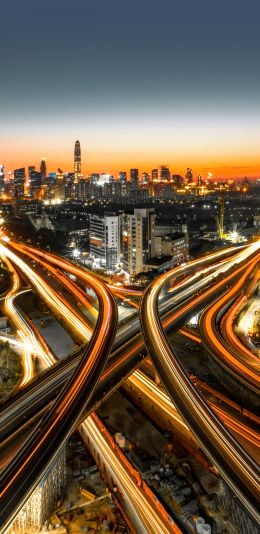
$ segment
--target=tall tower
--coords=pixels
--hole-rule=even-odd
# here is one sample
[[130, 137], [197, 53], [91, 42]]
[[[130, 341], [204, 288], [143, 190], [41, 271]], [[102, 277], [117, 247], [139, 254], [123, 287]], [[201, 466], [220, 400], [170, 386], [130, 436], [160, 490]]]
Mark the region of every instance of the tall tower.
[[40, 167], [40, 171], [43, 184], [46, 180], [47, 174], [46, 159], [44, 157], [41, 161]]
[[79, 140], [76, 140], [74, 150], [74, 182], [77, 183], [81, 175], [81, 149]]

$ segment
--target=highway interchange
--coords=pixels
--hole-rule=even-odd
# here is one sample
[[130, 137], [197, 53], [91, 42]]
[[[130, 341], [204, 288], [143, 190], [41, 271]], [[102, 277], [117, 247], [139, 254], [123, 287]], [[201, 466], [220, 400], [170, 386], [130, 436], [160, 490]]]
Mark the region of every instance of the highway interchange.
[[[232, 434], [232, 425], [250, 442], [257, 446], [257, 435], [251, 427], [243, 427], [239, 419], [231, 422], [223, 408], [222, 413], [205, 400], [183, 367], [169, 342], [167, 335], [182, 328], [194, 314], [203, 310], [199, 326], [201, 337], [210, 354], [237, 380], [254, 393], [259, 393], [258, 385], [259, 371], [257, 359], [237, 336], [233, 327], [234, 318], [232, 313], [244, 287], [251, 293], [258, 279], [259, 243], [240, 249], [227, 249], [178, 267], [156, 279], [144, 293], [140, 308], [140, 321], [136, 314], [125, 324], [117, 326], [117, 311], [114, 297], [120, 294], [137, 304], [140, 292], [123, 291], [117, 287], [108, 286], [79, 266], [52, 255], [18, 243], [2, 241], [0, 255], [13, 275], [13, 286], [5, 300], [6, 314], [11, 317], [18, 331], [23, 353], [25, 373], [18, 391], [0, 409], [0, 449], [9, 451], [10, 443], [19, 442], [19, 428], [25, 428], [40, 415], [40, 421], [23, 442], [19, 452], [15, 451], [2, 471], [0, 482], [0, 523], [2, 531], [6, 529], [57, 455], [73, 430], [79, 425], [82, 435], [94, 435], [101, 448], [95, 416], [89, 414], [127, 378], [135, 382], [135, 386], [150, 392], [156, 398], [160, 409], [169, 410], [183, 428], [200, 446], [210, 461], [219, 471], [254, 519], [258, 522], [259, 484], [257, 463]], [[19, 291], [23, 291], [20, 273], [48, 304], [56, 315], [66, 323], [82, 343], [69, 358], [54, 364], [56, 358], [44, 344], [41, 333], [37, 333], [15, 306], [12, 299]], [[160, 510], [155, 513], [146, 493], [139, 495], [137, 489], [131, 501], [135, 504], [135, 520], [144, 532], [164, 532], [161, 527], [163, 514]], [[145, 346], [170, 397], [136, 369], [147, 355]], [[134, 490], [126, 476], [127, 467], [122, 464], [113, 476], [126, 494]], [[31, 354], [37, 354], [47, 369], [32, 381]], [[115, 469], [112, 451], [105, 442], [100, 452]], [[97, 294], [97, 303], [87, 297], [84, 289], [87, 284]], [[165, 524], [165, 532], [179, 532], [177, 525]], [[74, 302], [75, 298], [88, 312], [86, 319]], [[53, 280], [57, 280], [66, 290], [66, 294], [58, 291]], [[147, 526], [142, 512], [149, 509]], [[75, 277], [75, 283], [68, 275]]]

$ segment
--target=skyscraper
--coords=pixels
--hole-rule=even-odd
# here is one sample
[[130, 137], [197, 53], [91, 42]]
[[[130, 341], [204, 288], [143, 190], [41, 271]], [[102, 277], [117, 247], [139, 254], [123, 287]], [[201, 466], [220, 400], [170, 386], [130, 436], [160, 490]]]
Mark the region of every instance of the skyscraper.
[[185, 176], [187, 184], [189, 184], [193, 182], [193, 173], [191, 168], [187, 168], [186, 174]]
[[5, 179], [4, 166], [2, 165], [0, 165], [0, 192], [1, 194], [5, 192]]
[[43, 183], [45, 182], [47, 174], [46, 160], [44, 157], [41, 161], [40, 168], [41, 178]]
[[158, 169], [153, 169], [151, 172], [151, 177], [152, 181], [158, 181]]
[[138, 188], [139, 176], [139, 170], [137, 169], [130, 169], [130, 182], [133, 189], [137, 189]]
[[119, 181], [121, 188], [121, 193], [124, 197], [126, 195], [127, 185], [127, 173], [124, 171], [120, 171], [119, 174]]
[[170, 181], [170, 173], [169, 166], [165, 165], [161, 165], [160, 168], [160, 180], [163, 181]]
[[39, 172], [35, 170], [35, 166], [29, 166], [28, 168], [29, 188], [29, 193], [31, 197], [34, 197], [36, 193], [40, 191], [42, 184], [43, 180], [42, 177], [42, 173], [41, 171]]
[[201, 187], [203, 184], [203, 178], [201, 174], [199, 174], [197, 178], [197, 183], [198, 187]]
[[81, 149], [79, 140], [76, 140], [74, 150], [74, 175], [75, 183], [78, 183], [78, 181], [81, 175]]
[[14, 169], [14, 178], [13, 183], [14, 193], [14, 197], [19, 198], [23, 198], [24, 194], [24, 189], [26, 178], [26, 173], [25, 168]]

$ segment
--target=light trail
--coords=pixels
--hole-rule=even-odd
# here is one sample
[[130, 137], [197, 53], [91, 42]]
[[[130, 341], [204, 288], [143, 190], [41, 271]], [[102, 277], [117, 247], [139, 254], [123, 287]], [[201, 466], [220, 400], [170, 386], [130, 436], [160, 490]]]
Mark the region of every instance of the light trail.
[[[118, 471], [118, 477], [117, 479], [123, 490], [124, 496], [131, 485], [131, 496], [132, 502], [134, 501], [139, 502], [139, 508], [141, 507], [143, 515], [146, 509], [146, 516], [148, 512], [150, 515], [149, 521], [153, 523], [154, 529], [152, 532], [156, 533], [160, 532], [165, 533], [175, 532], [177, 533], [182, 532], [172, 523], [171, 529], [165, 527], [164, 523], [157, 510], [152, 507], [152, 505], [147, 496], [142, 490], [137, 489], [135, 483], [132, 479], [131, 473], [126, 471], [128, 469], [121, 464], [121, 467]], [[145, 524], [148, 523], [148, 517], [145, 521], [142, 515], [143, 522], [139, 524], [142, 532], [150, 532], [150, 530], [145, 530]], [[25, 349], [25, 353], [27, 353], [27, 341], [26, 336], [23, 336], [24, 345]], [[100, 443], [94, 440], [95, 447], [100, 447]], [[27, 375], [25, 375], [24, 380], [26, 382], [31, 378]], [[135, 517], [137, 515], [137, 511], [135, 509], [134, 513]], [[95, 417], [93, 417], [93, 423], [95, 426]], [[166, 518], [168, 515], [165, 511]], [[120, 463], [118, 460], [118, 466]], [[156, 502], [155, 498], [153, 502]], [[131, 481], [131, 484], [128, 482]]]
[[[46, 284], [42, 277], [32, 270], [22, 259], [7, 248], [0, 244], [0, 254], [8, 258], [20, 268], [34, 286], [37, 291], [41, 296], [56, 313], [59, 317], [61, 315], [68, 325], [78, 331], [81, 330], [82, 337], [87, 341], [90, 339], [92, 331], [86, 324], [83, 325], [79, 318], [75, 316], [72, 309], [65, 300]], [[16, 248], [20, 249], [18, 246], [12, 244]]]
[[[37, 353], [45, 367], [55, 362], [50, 352], [42, 350], [42, 346], [38, 341], [31, 328], [24, 319], [23, 315], [19, 311], [14, 304], [14, 300], [17, 298], [19, 290], [21, 286], [19, 277], [11, 262], [7, 258], [5, 254], [1, 254], [2, 259], [6, 264], [13, 277], [13, 286], [11, 290], [7, 295], [4, 302], [4, 307], [6, 314], [16, 326], [17, 330], [17, 334], [21, 337], [23, 341], [26, 339], [26, 346], [24, 346], [23, 363], [24, 375], [22, 381], [22, 385], [26, 383], [28, 379], [32, 379], [34, 375], [34, 369], [32, 363], [32, 354]], [[20, 290], [19, 295], [25, 294], [28, 290]]]
[[[59, 405], [58, 409], [55, 409], [55, 413], [53, 413], [54, 408], [50, 409], [56, 418], [53, 423], [53, 425], [46, 431], [42, 422], [40, 430], [41, 436], [41, 441], [38, 441], [38, 446], [35, 447], [33, 454], [35, 461], [37, 461], [37, 455], [35, 459], [35, 454], [38, 454], [44, 442], [46, 449], [50, 450], [50, 445], [53, 444], [53, 441], [48, 442], [48, 438], [50, 437], [50, 431], [52, 434], [52, 440], [55, 440], [55, 444], [57, 439], [57, 431], [61, 432], [65, 432], [61, 423], [63, 416], [69, 418], [74, 424], [78, 411], [75, 405], [75, 399], [77, 396], [82, 381], [84, 381], [83, 365], [82, 363], [81, 372], [81, 376], [75, 376], [73, 386], [67, 386], [66, 390], [67, 392], [67, 401], [63, 400]], [[23, 479], [20, 478], [20, 483], [15, 486], [17, 491], [22, 491], [21, 487], [25, 480], [24, 472], [23, 474]], [[18, 477], [20, 474], [20, 470], [16, 469], [13, 480], [17, 481]], [[85, 363], [90, 366], [87, 368], [91, 373], [93, 362], [89, 361]], [[200, 263], [207, 261], [205, 260], [198, 260], [190, 265], [196, 265], [196, 263]], [[91, 383], [97, 384], [93, 377], [93, 372], [92, 370]], [[104, 335], [101, 334], [99, 338], [101, 344], [104, 339]], [[222, 253], [211, 255], [215, 258], [220, 256], [224, 253]], [[29, 456], [29, 460], [26, 460], [26, 466], [31, 460], [32, 456]], [[82, 402], [85, 406], [86, 399], [86, 395], [84, 395], [84, 402], [82, 398]], [[43, 450], [42, 453], [45, 457], [48, 451]], [[85, 365], [84, 366], [84, 373], [88, 375]], [[197, 300], [203, 300], [201, 295]], [[140, 342], [140, 347], [142, 347], [144, 343]], [[27, 476], [32, 476], [30, 471]], [[90, 352], [93, 359], [93, 351]], [[97, 278], [94, 283], [98, 284]], [[106, 319], [110, 316], [105, 314]], [[30, 466], [33, 468], [32, 461]], [[2, 514], [1, 507], [0, 509], [0, 514]], [[85, 276], [90, 277], [86, 273]], [[11, 506], [9, 502], [7, 506]], [[111, 321], [111, 316], [108, 322]], [[11, 499], [14, 496], [10, 495]], [[134, 346], [133, 352], [136, 348]], [[54, 456], [53, 450], [52, 455]], [[67, 431], [66, 438], [68, 433]], [[236, 260], [234, 264], [236, 264]], [[111, 338], [110, 342], [112, 342]]]
[[[247, 307], [248, 299], [241, 300], [241, 306], [239, 306], [239, 301], [236, 310], [233, 312], [238, 316], [239, 314], [237, 325], [235, 328], [235, 331], [238, 337], [237, 338], [241, 345], [245, 347], [245, 343], [247, 344], [249, 353], [259, 360], [260, 352], [259, 348], [255, 346], [254, 342], [251, 337], [251, 334], [254, 328], [254, 326], [256, 321], [256, 328], [259, 328], [260, 307], [259, 282], [260, 268], [255, 278], [256, 280], [257, 293], [251, 297], [251, 301]], [[248, 307], [245, 311], [241, 308]], [[253, 286], [253, 291], [255, 288]]]
[[[187, 423], [213, 463], [217, 466], [225, 479], [255, 519], [259, 521], [258, 507], [259, 485], [259, 479], [257, 475], [257, 466], [252, 459], [238, 443], [216, 416], [192, 383], [170, 345], [163, 330], [158, 311], [158, 300], [159, 294], [165, 283], [176, 273], [175, 269], [168, 273], [162, 275], [150, 285], [143, 296], [141, 308], [141, 314], [143, 333], [156, 368], [170, 396], [180, 411]], [[223, 270], [227, 271], [233, 266], [231, 274], [227, 274], [225, 280], [215, 283], [213, 287], [207, 290], [203, 294], [194, 298], [179, 311], [175, 314], [175, 320], [190, 309], [214, 295], [218, 291], [223, 291], [227, 283], [231, 282], [239, 273], [244, 271], [246, 267], [238, 267], [239, 263], [243, 263], [258, 251], [260, 242], [253, 244], [244, 251], [235, 256]]]
[[167, 521], [165, 517], [160, 516], [157, 508], [155, 499], [149, 499], [144, 489], [144, 484], [141, 479], [140, 474], [135, 471], [133, 467], [128, 464], [128, 469], [121, 453], [115, 444], [114, 448], [110, 438], [108, 442], [106, 430], [101, 426], [97, 416], [93, 414], [88, 417], [83, 423], [80, 428], [80, 432], [84, 440], [88, 446], [92, 446], [100, 457], [102, 462], [106, 465], [106, 469], [110, 472], [118, 487], [127, 505], [135, 519], [134, 527], [138, 533], [149, 534], [177, 534], [181, 532], [177, 525], [173, 522]]
[[[168, 394], [156, 385], [154, 381], [149, 378], [142, 372], [137, 370], [130, 376], [126, 379], [126, 386], [128, 384], [135, 387], [138, 394], [141, 394], [148, 398], [152, 402], [154, 406], [164, 412], [167, 417], [169, 417], [174, 425], [178, 425], [181, 430], [185, 433], [189, 440], [193, 439], [191, 431], [173, 404]], [[223, 420], [230, 430], [234, 430], [236, 434], [240, 435], [252, 445], [256, 447], [260, 447], [260, 435], [253, 429], [239, 421], [222, 407], [209, 400], [207, 401], [218, 416]]]
[[238, 280], [222, 297], [217, 299], [214, 303], [207, 307], [200, 317], [200, 330], [201, 336], [206, 346], [214, 358], [229, 372], [237, 379], [251, 389], [259, 393], [259, 383], [260, 369], [259, 362], [254, 360], [251, 353], [247, 354], [245, 349], [242, 354], [236, 349], [237, 345], [232, 326], [233, 320], [233, 314], [230, 314], [227, 320], [221, 324], [224, 331], [224, 335], [228, 342], [223, 341], [217, 330], [217, 324], [218, 316], [230, 301], [235, 297], [241, 294], [246, 282], [258, 264], [260, 258], [260, 254], [248, 263], [248, 267]]
[[[24, 444], [22, 448], [4, 470], [0, 478], [0, 516], [1, 532], [5, 531], [37, 485], [46, 469], [55, 459], [71, 433], [77, 425], [83, 411], [88, 405], [93, 395], [94, 389], [103, 370], [111, 348], [116, 331], [117, 317], [116, 307], [111, 294], [103, 282], [88, 274], [89, 284], [98, 296], [99, 306], [99, 314], [97, 323], [90, 342], [86, 348], [82, 349], [82, 356], [75, 371], [42, 420], [32, 432]], [[46, 292], [50, 301], [51, 297], [48, 293], [46, 286], [38, 276], [30, 268], [26, 268], [26, 264], [12, 252], [1, 245], [1, 252], [5, 252], [15, 263], [23, 268], [36, 281], [39, 292]]]

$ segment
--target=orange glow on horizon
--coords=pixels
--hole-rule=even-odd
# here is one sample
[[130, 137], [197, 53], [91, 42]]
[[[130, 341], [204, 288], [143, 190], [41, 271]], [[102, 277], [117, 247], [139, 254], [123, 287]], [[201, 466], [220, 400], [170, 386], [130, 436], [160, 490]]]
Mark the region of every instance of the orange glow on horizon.
[[[211, 180], [222, 179], [238, 179], [246, 177], [251, 178], [260, 178], [260, 161], [250, 165], [238, 165], [232, 164], [214, 165], [214, 164], [206, 166], [204, 162], [200, 165], [196, 164], [192, 165], [192, 162], [188, 161], [176, 164], [172, 163], [164, 158], [157, 158], [157, 164], [148, 158], [141, 160], [137, 156], [136, 160], [123, 158], [120, 163], [99, 159], [94, 160], [84, 164], [84, 159], [82, 166], [82, 173], [85, 178], [92, 173], [108, 173], [117, 178], [119, 171], [126, 171], [129, 180], [130, 168], [138, 168], [140, 176], [144, 172], [151, 173], [152, 168], [159, 168], [160, 165], [165, 164], [169, 165], [171, 174], [179, 174], [184, 177], [186, 172], [187, 167], [191, 167], [195, 178], [200, 174], [207, 180], [208, 173], [212, 173]], [[23, 161], [19, 158], [3, 162], [5, 169], [5, 174], [11, 172], [15, 169], [22, 167], [26, 168], [30, 165], [35, 165], [39, 171], [41, 158], [30, 157], [26, 156]], [[47, 172], [57, 172], [59, 167], [65, 172], [73, 172], [73, 156], [70, 158], [62, 158], [62, 161], [51, 158], [47, 158]]]

